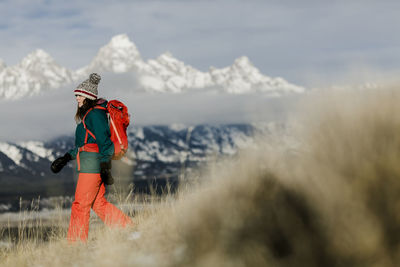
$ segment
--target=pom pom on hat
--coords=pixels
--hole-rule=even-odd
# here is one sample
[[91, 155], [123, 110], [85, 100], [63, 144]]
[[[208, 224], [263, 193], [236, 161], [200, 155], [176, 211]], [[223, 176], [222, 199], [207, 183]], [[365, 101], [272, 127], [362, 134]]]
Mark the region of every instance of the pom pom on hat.
[[98, 99], [97, 98], [98, 94], [98, 90], [97, 88], [99, 83], [101, 79], [101, 76], [96, 73], [91, 73], [93, 74], [90, 74], [89, 78], [84, 81], [80, 84], [77, 87], [74, 91], [75, 96], [76, 95], [80, 95], [92, 100]]
[[98, 85], [101, 79], [101, 76], [96, 73], [92, 73], [91, 75], [90, 73], [89, 79], [91, 83]]

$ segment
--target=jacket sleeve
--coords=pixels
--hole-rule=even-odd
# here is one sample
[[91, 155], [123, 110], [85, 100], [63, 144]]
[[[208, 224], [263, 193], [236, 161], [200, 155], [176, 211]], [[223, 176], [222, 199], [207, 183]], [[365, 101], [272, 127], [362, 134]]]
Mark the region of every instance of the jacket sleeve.
[[110, 130], [106, 113], [102, 110], [95, 109], [87, 115], [85, 120], [86, 126], [95, 136], [97, 144], [99, 148], [100, 158], [100, 162], [106, 162], [110, 161], [114, 152], [114, 145], [110, 138], [111, 136]]
[[76, 159], [77, 154], [78, 150], [78, 149], [79, 148], [75, 147], [67, 152], [71, 155], [72, 159]]

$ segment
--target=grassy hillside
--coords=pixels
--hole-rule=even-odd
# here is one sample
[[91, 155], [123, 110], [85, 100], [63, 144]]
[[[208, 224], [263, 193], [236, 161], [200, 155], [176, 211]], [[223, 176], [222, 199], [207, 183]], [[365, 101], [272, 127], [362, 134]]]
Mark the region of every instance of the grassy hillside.
[[[299, 143], [295, 149], [282, 146], [279, 140], [260, 140], [259, 150], [244, 151], [239, 158], [226, 162], [219, 162], [209, 167], [206, 177], [202, 177], [201, 183], [189, 183], [181, 187], [179, 193], [158, 199], [138, 200], [126, 204], [126, 197], [119, 197], [120, 203], [130, 215], [134, 215], [135, 226], [130, 229], [107, 229], [93, 217], [88, 244], [68, 245], [65, 239], [66, 230], [61, 227], [67, 218], [54, 219], [54, 230], [46, 242], [41, 241], [41, 237], [15, 239], [15, 246], [2, 246], [0, 265], [10, 266], [245, 266], [397, 266], [400, 262], [400, 104], [400, 91], [391, 89], [386, 90], [345, 93], [326, 93], [309, 97], [304, 104], [295, 135]], [[141, 233], [139, 238], [132, 233], [137, 231]], [[138, 208], [141, 203], [146, 203], [143, 209]]]

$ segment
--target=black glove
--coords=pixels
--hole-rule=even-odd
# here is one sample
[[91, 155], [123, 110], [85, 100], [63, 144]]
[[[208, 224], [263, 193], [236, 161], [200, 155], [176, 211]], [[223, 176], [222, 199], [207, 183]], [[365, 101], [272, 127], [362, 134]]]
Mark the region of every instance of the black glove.
[[114, 182], [114, 180], [111, 174], [111, 161], [107, 162], [101, 162], [100, 165], [101, 170], [100, 173], [101, 178], [104, 183], [104, 184], [108, 185], [112, 185]]
[[57, 158], [51, 165], [51, 169], [53, 173], [57, 173], [61, 171], [64, 166], [72, 159], [71, 155], [68, 153], [66, 153], [63, 157]]

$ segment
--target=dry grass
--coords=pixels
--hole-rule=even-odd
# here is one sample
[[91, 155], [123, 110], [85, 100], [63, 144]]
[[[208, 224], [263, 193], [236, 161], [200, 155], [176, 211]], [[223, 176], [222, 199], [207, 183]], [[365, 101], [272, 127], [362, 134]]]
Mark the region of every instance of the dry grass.
[[[201, 177], [202, 183], [184, 187], [179, 193], [150, 203], [151, 209], [145, 209], [135, 213], [136, 226], [132, 229], [108, 229], [99, 224], [93, 224], [88, 244], [68, 245], [64, 239], [65, 233], [61, 231], [47, 242], [41, 242], [37, 238], [22, 240], [14, 247], [1, 250], [1, 265], [8, 266], [239, 266], [397, 266], [400, 262], [400, 104], [400, 92], [391, 89], [380, 91], [370, 91], [354, 93], [327, 93], [314, 96], [305, 102], [301, 121], [295, 135], [299, 143], [295, 150], [268, 141], [267, 145], [261, 141], [258, 150], [245, 152], [236, 159], [211, 166], [207, 177]], [[140, 239], [129, 240], [132, 231], [140, 231]]]

